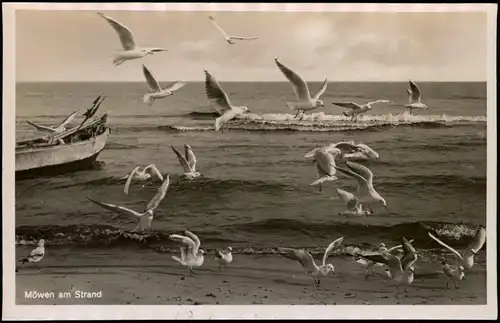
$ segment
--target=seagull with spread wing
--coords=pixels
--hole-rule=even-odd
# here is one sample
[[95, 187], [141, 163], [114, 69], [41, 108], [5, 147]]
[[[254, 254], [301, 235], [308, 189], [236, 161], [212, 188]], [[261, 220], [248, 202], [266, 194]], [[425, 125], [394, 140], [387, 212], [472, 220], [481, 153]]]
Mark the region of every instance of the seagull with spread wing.
[[224, 90], [221, 87], [215, 78], [206, 70], [204, 70], [205, 76], [205, 89], [206, 97], [214, 107], [219, 114], [221, 116], [215, 119], [215, 131], [219, 131], [223, 125], [227, 124], [231, 120], [245, 113], [250, 111], [247, 106], [233, 106], [230, 101], [228, 96]]
[[255, 40], [259, 38], [257, 37], [247, 37], [233, 36], [229, 36], [219, 25], [213, 16], [209, 16], [209, 19], [212, 23], [218, 30], [223, 36], [225, 41], [229, 44], [235, 44], [234, 40]]
[[163, 176], [156, 166], [153, 163], [141, 169], [140, 165], [135, 167], [130, 174], [124, 176], [119, 180], [127, 179], [124, 188], [124, 192], [128, 195], [129, 188], [133, 179], [140, 181], [144, 181], [151, 180], [155, 176], [159, 178], [163, 183], [164, 179]]
[[32, 250], [28, 256], [23, 258], [18, 261], [24, 264], [28, 262], [36, 265], [36, 263], [42, 260], [45, 254], [45, 248], [44, 243], [45, 245], [45, 241], [44, 239], [40, 239], [36, 248]]
[[110, 210], [118, 214], [118, 215], [133, 216], [139, 219], [139, 223], [133, 231], [141, 230], [140, 231], [148, 230], [152, 231], [152, 222], [155, 209], [159, 206], [160, 202], [164, 199], [169, 185], [169, 175], [167, 175], [166, 178], [158, 189], [156, 194], [150, 201], [147, 205], [145, 209], [142, 213], [135, 211], [125, 207], [112, 204], [95, 200], [89, 197], [87, 197], [89, 200], [105, 209]]
[[383, 99], [381, 100], [372, 101], [362, 105], [360, 105], [354, 102], [332, 102], [333, 104], [344, 108], [348, 108], [352, 110], [349, 112], [342, 113], [346, 116], [351, 116], [351, 121], [357, 120], [357, 117], [361, 114], [371, 110], [371, 105], [379, 103], [388, 103], [391, 101]]
[[[358, 254], [357, 253], [354, 257], [355, 262], [362, 265], [365, 269], [365, 280], [369, 279], [370, 272], [373, 273], [377, 267], [378, 268], [384, 266], [384, 264], [365, 259]], [[387, 252], [392, 253], [395, 251], [400, 251], [402, 247], [402, 245], [398, 245], [388, 249], [385, 244], [386, 243], [380, 243], [380, 248], [379, 246], [378, 252]], [[412, 243], [414, 241], [413, 239], [408, 242]]]
[[346, 207], [344, 211], [339, 213], [339, 215], [350, 216], [366, 216], [371, 215], [370, 210], [365, 210], [362, 204], [358, 202], [358, 198], [353, 194], [342, 189], [336, 188], [337, 193], [339, 197], [344, 203]]
[[292, 85], [293, 88], [296, 95], [297, 101], [295, 102], [288, 102], [286, 103], [289, 109], [297, 111], [295, 118], [300, 117], [302, 120], [304, 111], [309, 111], [317, 109], [319, 107], [324, 107], [324, 103], [320, 98], [326, 91], [328, 82], [326, 77], [318, 91], [312, 96], [311, 95], [307, 84], [299, 75], [279, 61], [279, 59], [275, 57], [275, 62], [280, 70], [285, 76]]
[[402, 237], [402, 241], [403, 255], [401, 259], [388, 251], [383, 250], [375, 253], [363, 254], [359, 254], [359, 256], [366, 259], [378, 263], [386, 264], [389, 268], [388, 273], [389, 278], [396, 282], [398, 294], [400, 285], [410, 285], [414, 279], [414, 268], [413, 266], [418, 257], [415, 249], [405, 237]]
[[201, 243], [198, 237], [193, 233], [187, 230], [184, 231], [185, 236], [176, 234], [172, 234], [168, 237], [174, 241], [179, 242], [183, 244], [180, 248], [181, 254], [181, 258], [172, 255], [172, 259], [178, 262], [182, 265], [188, 267], [190, 276], [195, 275], [193, 268], [202, 267], [204, 260], [204, 250], [200, 249], [200, 245]]
[[186, 144], [184, 145], [185, 149], [185, 156], [182, 155], [175, 147], [171, 146], [171, 147], [177, 156], [180, 163], [183, 168], [184, 172], [183, 177], [184, 177], [190, 180], [194, 179], [200, 176], [201, 174], [200, 173], [196, 171], [196, 163], [197, 161], [195, 156], [190, 146], [191, 145]]
[[409, 84], [409, 89], [407, 89], [407, 92], [409, 96], [409, 104], [404, 105], [404, 107], [410, 109], [410, 114], [412, 114], [412, 110], [415, 109], [421, 109], [425, 110], [428, 109], [427, 105], [422, 103], [421, 100], [421, 96], [422, 98], [421, 92], [417, 85], [412, 81], [410, 79]]
[[326, 249], [322, 260], [322, 264], [318, 266], [315, 262], [314, 259], [310, 253], [302, 249], [287, 248], [279, 247], [278, 250], [282, 256], [294, 260], [298, 261], [302, 266], [306, 274], [312, 276], [314, 281], [318, 288], [320, 285], [320, 276], [327, 276], [329, 272], [336, 274], [334, 266], [330, 263], [327, 264], [326, 261], [331, 252], [338, 248], [342, 245], [344, 239], [345, 238], [341, 237], [330, 243]]
[[357, 184], [357, 196], [359, 203], [367, 204], [370, 210], [373, 215], [373, 210], [369, 203], [375, 202], [382, 204], [387, 210], [386, 200], [373, 188], [373, 173], [367, 167], [357, 163], [346, 161], [346, 165], [349, 169], [345, 169], [335, 166], [334, 166], [337, 170], [351, 177], [356, 180]]
[[[340, 149], [342, 153], [339, 159], [348, 160], [370, 160], [379, 159], [380, 156], [377, 152], [367, 145], [362, 143], [357, 144], [353, 141], [344, 141], [342, 142], [334, 143], [321, 147], [322, 148], [329, 146]], [[307, 153], [304, 157], [309, 158], [313, 157], [316, 150], [321, 148], [315, 148]]]
[[483, 246], [485, 242], [486, 238], [486, 230], [481, 226], [476, 232], [473, 240], [464, 252], [461, 254], [456, 250], [443, 242], [428, 231], [428, 235], [434, 240], [452, 252], [456, 256], [459, 265], [463, 266], [465, 270], [472, 268], [474, 264], [474, 257], [477, 253]]
[[322, 192], [322, 187], [324, 183], [330, 181], [334, 181], [338, 179], [335, 175], [336, 173], [336, 166], [335, 159], [342, 154], [341, 153], [340, 149], [330, 146], [325, 146], [314, 151], [314, 160], [319, 178], [311, 183], [312, 186], [319, 185], [319, 191]]
[[152, 105], [156, 99], [161, 99], [170, 96], [174, 95], [174, 93], [186, 85], [186, 82], [178, 81], [173, 82], [166, 88], [162, 89], [160, 85], [149, 70], [146, 65], [142, 65], [144, 75], [149, 89], [149, 93], [146, 93], [143, 97], [143, 101], [149, 105], [147, 106], [152, 106]]
[[52, 133], [61, 133], [65, 131], [68, 124], [72, 122], [72, 121], [75, 117], [77, 115], [78, 111], [74, 111], [74, 112], [64, 119], [64, 121], [58, 125], [54, 127], [49, 126], [45, 126], [36, 124], [29, 121], [26, 122], [31, 125], [40, 131]]
[[123, 50], [118, 51], [113, 58], [113, 62], [116, 67], [128, 60], [138, 59], [157, 52], [167, 51], [166, 49], [160, 48], [145, 48], [137, 46], [132, 31], [127, 27], [121, 23], [114, 19], [99, 12], [98, 13], [99, 16], [106, 20], [117, 33], [120, 39]]

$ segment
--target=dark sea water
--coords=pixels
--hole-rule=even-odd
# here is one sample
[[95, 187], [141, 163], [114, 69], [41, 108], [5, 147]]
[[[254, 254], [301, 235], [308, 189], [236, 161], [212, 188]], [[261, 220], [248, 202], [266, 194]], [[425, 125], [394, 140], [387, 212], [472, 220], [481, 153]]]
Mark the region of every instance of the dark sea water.
[[[158, 250], [169, 250], [174, 247], [166, 235], [189, 229], [197, 234], [206, 250], [230, 245], [239, 252], [269, 252], [277, 246], [317, 248], [320, 252], [330, 242], [343, 235], [346, 244], [370, 248], [384, 242], [389, 245], [398, 244], [402, 235], [415, 240], [414, 245], [419, 250], [439, 249], [438, 245], [427, 237], [426, 230], [433, 230], [442, 240], [458, 248], [468, 245], [477, 225], [486, 225], [486, 83], [420, 83], [424, 101], [430, 108], [426, 111], [414, 111], [415, 115], [407, 115], [401, 105], [407, 104], [406, 83], [331, 83], [323, 98], [327, 106], [306, 116], [303, 121], [293, 121], [294, 114], [284, 105], [295, 98], [289, 83], [221, 83], [235, 105], [248, 105], [253, 114], [232, 122], [228, 133], [213, 132], [213, 116], [205, 114], [212, 111], [206, 100], [202, 83], [191, 83], [171, 97], [157, 101], [149, 108], [141, 99], [147, 88], [143, 83], [28, 83], [17, 84], [16, 121], [16, 140], [38, 135], [26, 120], [48, 125], [57, 124], [77, 108], [83, 113], [101, 92], [108, 96], [100, 108], [100, 114], [106, 112], [112, 131], [105, 149], [99, 156], [100, 166], [96, 169], [53, 177], [16, 182], [16, 243], [31, 244], [43, 237], [50, 248], [106, 248], [115, 249], [147, 247]], [[336, 215], [345, 209], [335, 192], [336, 186], [354, 192], [356, 182], [342, 175], [338, 181], [327, 183], [322, 192], [309, 185], [317, 176], [315, 166], [302, 156], [315, 147], [343, 140], [354, 140], [368, 145], [380, 153], [380, 160], [367, 163], [374, 174], [374, 187], [387, 201], [388, 211], [377, 206], [373, 217], [349, 218]], [[112, 214], [87, 200], [86, 196], [142, 211], [155, 193], [159, 183], [140, 189], [140, 184], [133, 184], [128, 196], [123, 193], [123, 182], [116, 183], [117, 179], [128, 173], [136, 166], [154, 163], [162, 173], [171, 173], [171, 185], [153, 220], [157, 236], [131, 234], [137, 219], [123, 217], [114, 219]], [[169, 145], [181, 148], [186, 143], [190, 144], [198, 159], [197, 169], [204, 175], [193, 182], [176, 181], [183, 171]], [[363, 102], [382, 98], [394, 101], [373, 106], [372, 111], [353, 122], [342, 115], [344, 109], [331, 105], [333, 100]], [[309, 87], [314, 91], [320, 84], [313, 84]]]

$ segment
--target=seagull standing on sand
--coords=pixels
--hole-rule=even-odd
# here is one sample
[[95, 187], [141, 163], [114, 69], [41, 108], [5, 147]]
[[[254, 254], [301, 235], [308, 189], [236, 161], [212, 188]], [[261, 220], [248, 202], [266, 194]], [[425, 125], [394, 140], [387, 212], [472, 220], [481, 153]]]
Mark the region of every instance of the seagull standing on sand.
[[465, 278], [464, 267], [460, 265], [458, 266], [452, 266], [446, 263], [446, 262], [443, 258], [442, 263], [442, 272], [446, 277], [446, 289], [450, 288], [449, 287], [449, 279], [451, 278], [453, 281], [454, 285], [456, 289], [458, 288], [457, 283], [457, 281], [460, 281]]
[[204, 251], [201, 249], [199, 249], [201, 243], [198, 237], [193, 233], [187, 230], [184, 231], [186, 236], [175, 234], [170, 235], [169, 238], [174, 241], [181, 242], [184, 246], [180, 247], [181, 254], [181, 258], [174, 256], [171, 258], [178, 262], [182, 265], [188, 267], [190, 276], [195, 275], [193, 268], [200, 267], [203, 265], [204, 259]]
[[113, 58], [113, 62], [115, 66], [119, 66], [124, 62], [128, 60], [138, 59], [146, 56], [147, 55], [157, 53], [155, 52], [167, 51], [166, 49], [160, 48], [146, 48], [138, 47], [135, 41], [134, 36], [130, 29], [121, 23], [107, 16], [102, 13], [98, 12], [98, 15], [105, 19], [112, 27], [118, 34], [122, 45], [123, 49], [116, 53]]
[[[337, 158], [339, 159], [348, 160], [371, 160], [380, 158], [379, 154], [366, 144], [360, 143], [356, 145], [354, 141], [344, 142], [333, 143], [322, 147], [323, 148], [329, 146], [340, 149], [343, 154]], [[313, 157], [316, 150], [320, 148], [315, 148], [309, 152], [303, 157], [308, 158]]]
[[79, 111], [75, 111], [67, 117], [65, 118], [63, 122], [58, 125], [54, 127], [39, 125], [36, 124], [29, 121], [26, 122], [31, 125], [37, 129], [37, 130], [52, 133], [61, 133], [65, 131], [66, 130], [66, 126], [74, 119], [78, 112]]
[[233, 249], [229, 246], [224, 250], [219, 250], [216, 252], [215, 257], [219, 265], [219, 270], [220, 272], [223, 266], [225, 272], [227, 268], [227, 265], [231, 263], [233, 259], [232, 250]]
[[223, 36], [225, 40], [228, 44], [235, 44], [234, 40], [255, 40], [259, 38], [257, 37], [245, 37], [233, 36], [229, 36], [218, 24], [213, 16], [209, 16], [209, 19], [212, 23], [219, 31]]
[[294, 260], [298, 261], [302, 266], [306, 274], [312, 276], [314, 281], [318, 288], [320, 285], [320, 276], [326, 276], [330, 272], [336, 275], [334, 266], [330, 263], [326, 264], [326, 261], [330, 253], [342, 245], [344, 238], [342, 237], [334, 241], [327, 247], [323, 256], [322, 265], [318, 266], [315, 262], [311, 254], [303, 249], [299, 249], [287, 248], [279, 247], [278, 250], [282, 256]]
[[351, 109], [352, 110], [348, 113], [344, 112], [343, 114], [346, 116], [351, 116], [351, 121], [357, 120], [357, 117], [361, 114], [371, 110], [371, 105], [379, 103], [388, 103], [391, 101], [383, 99], [381, 100], [372, 101], [362, 105], [352, 102], [331, 102], [335, 105], [342, 107]]
[[404, 237], [402, 238], [403, 256], [401, 259], [387, 251], [383, 251], [370, 254], [359, 254], [359, 256], [371, 261], [384, 264], [388, 266], [388, 276], [397, 283], [397, 290], [399, 294], [399, 285], [410, 285], [414, 279], [414, 269], [413, 265], [418, 258], [415, 249], [407, 239]]
[[476, 232], [474, 239], [465, 251], [464, 251], [462, 255], [456, 250], [443, 242], [429, 232], [428, 233], [429, 236], [443, 246], [455, 254], [459, 265], [463, 266], [464, 270], [467, 270], [473, 267], [474, 263], [474, 257], [477, 253], [483, 246], [485, 242], [486, 237], [486, 233], [485, 229], [481, 226]]
[[341, 155], [340, 149], [329, 146], [326, 146], [319, 149], [315, 150], [314, 155], [314, 160], [319, 178], [309, 185], [319, 185], [319, 190], [321, 193], [323, 184], [328, 181], [334, 181], [338, 179], [335, 175], [336, 173], [336, 167], [335, 158]]
[[152, 105], [156, 99], [161, 99], [170, 96], [174, 95], [175, 92], [180, 89], [186, 85], [186, 83], [181, 81], [176, 81], [172, 83], [166, 88], [162, 89], [160, 85], [157, 81], [153, 76], [147, 66], [143, 64], [142, 66], [144, 75], [149, 89], [149, 93], [146, 93], [143, 97], [144, 102], [148, 104], [148, 106], [152, 106]]
[[153, 197], [146, 207], [145, 211], [141, 213], [135, 211], [122, 206], [120, 206], [104, 202], [96, 201], [89, 197], [86, 197], [94, 203], [104, 208], [112, 211], [120, 215], [133, 216], [139, 219], [139, 223], [138, 224], [133, 231], [137, 231], [138, 230], [142, 231], [147, 230], [152, 231], [152, 222], [155, 209], [159, 206], [160, 202], [164, 199], [169, 185], [169, 176], [168, 174], [162, 184], [157, 191], [156, 195]]
[[221, 116], [215, 119], [215, 131], [217, 131], [225, 124], [236, 117], [250, 111], [247, 106], [233, 106], [230, 101], [227, 94], [220, 86], [216, 79], [206, 70], [204, 70], [205, 74], [205, 92], [207, 98], [215, 108], [220, 115]]
[[326, 77], [323, 83], [319, 90], [311, 97], [307, 83], [297, 74], [289, 68], [284, 65], [280, 62], [278, 58], [275, 58], [275, 61], [278, 67], [292, 85], [297, 98], [297, 102], [288, 102], [286, 103], [289, 109], [298, 111], [295, 117], [296, 118], [300, 116], [302, 120], [304, 111], [310, 111], [315, 109], [319, 107], [324, 107], [324, 103], [320, 98], [324, 93], [326, 91], [328, 82]]
[[36, 263], [42, 260], [45, 254], [45, 246], [44, 248], [45, 241], [44, 239], [40, 239], [36, 248], [32, 250], [28, 256], [19, 260], [19, 262], [23, 263], [23, 264], [28, 262], [31, 263], [35, 264], [37, 267]]
[[346, 166], [350, 169], [345, 169], [335, 166], [334, 167], [338, 170], [347, 175], [355, 179], [357, 183], [358, 202], [360, 203], [367, 204], [370, 210], [373, 215], [373, 209], [369, 203], [375, 202], [383, 205], [387, 210], [386, 200], [373, 188], [373, 173], [366, 167], [362, 165], [352, 162], [346, 161]]
[[412, 114], [412, 110], [415, 109], [428, 109], [427, 105], [422, 103], [421, 100], [421, 92], [417, 85], [412, 81], [410, 79], [409, 84], [410, 88], [406, 90], [409, 96], [409, 104], [404, 105], [404, 107], [410, 109], [410, 114]]
[[346, 206], [346, 210], [338, 214], [340, 215], [349, 216], [366, 216], [371, 215], [370, 211], [364, 209], [362, 204], [358, 203], [358, 199], [355, 195], [340, 188], [336, 188], [337, 193], [339, 197], [344, 203]]
[[182, 167], [183, 167], [184, 171], [183, 177], [184, 177], [190, 180], [194, 179], [202, 175], [198, 172], [196, 172], [196, 163], [197, 161], [195, 156], [190, 146], [191, 145], [186, 144], [184, 145], [185, 149], [185, 156], [184, 156], [172, 146], [171, 147], [177, 156]]
[[140, 166], [136, 166], [132, 171], [130, 174], [124, 176], [124, 177], [120, 178], [120, 180], [127, 179], [127, 180], [124, 187], [124, 191], [128, 196], [129, 187], [131, 183], [132, 179], [142, 181], [150, 180], [154, 176], [158, 177], [163, 183], [164, 179], [162, 175], [158, 169], [154, 164], [150, 164], [141, 170]]

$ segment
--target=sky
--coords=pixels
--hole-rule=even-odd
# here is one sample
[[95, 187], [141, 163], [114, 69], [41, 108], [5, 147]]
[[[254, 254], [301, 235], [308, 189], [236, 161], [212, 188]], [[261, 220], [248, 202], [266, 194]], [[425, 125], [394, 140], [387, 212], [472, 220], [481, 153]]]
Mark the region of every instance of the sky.
[[[406, 81], [410, 79], [417, 81], [487, 81], [487, 17], [485, 12], [429, 12], [425, 13], [357, 12], [254, 12], [102, 11], [132, 29], [138, 46], [167, 48], [167, 52], [157, 53], [138, 60], [129, 61], [117, 67], [112, 64], [112, 56], [121, 46], [118, 35], [105, 20], [92, 11], [16, 10], [16, 78], [17, 82], [50, 81], [113, 81], [144, 82], [141, 64], [146, 64], [158, 81], [202, 81], [204, 77], [203, 68], [209, 71], [220, 81], [287, 81], [274, 64], [275, 57], [309, 81], [320, 81], [326, 77], [331, 81]], [[213, 15], [229, 35], [254, 36], [259, 40], [239, 42], [235, 45], [228, 45], [208, 19], [209, 14]]]

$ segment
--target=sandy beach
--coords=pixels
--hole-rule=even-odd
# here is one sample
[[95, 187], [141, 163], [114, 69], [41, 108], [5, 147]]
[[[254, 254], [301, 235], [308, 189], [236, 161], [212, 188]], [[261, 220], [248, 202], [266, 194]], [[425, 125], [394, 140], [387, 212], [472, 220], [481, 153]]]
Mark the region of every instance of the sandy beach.
[[[367, 305], [424, 304], [449, 305], [454, 304], [473, 305], [486, 303], [486, 278], [485, 263], [476, 264], [456, 290], [450, 281], [450, 289], [445, 289], [445, 277], [435, 272], [441, 268], [439, 263], [417, 262], [415, 280], [406, 293], [403, 287], [398, 295], [394, 284], [381, 276], [382, 269], [365, 281], [363, 267], [353, 262], [351, 257], [330, 257], [330, 262], [334, 264], [337, 273], [321, 279], [321, 287], [316, 287], [311, 278], [304, 274], [300, 264], [277, 255], [236, 255], [233, 263], [229, 265], [226, 272], [219, 273], [213, 256], [206, 256], [204, 266], [195, 271], [197, 275], [190, 277], [186, 268], [173, 261], [170, 254], [162, 254], [149, 250], [141, 250], [142, 253], [124, 254], [124, 259], [106, 257], [105, 251], [82, 254], [73, 259], [69, 256], [64, 259], [52, 254], [43, 259], [38, 269], [32, 264], [20, 265], [16, 274], [16, 303], [33, 305], [52, 304], [90, 304], [113, 305], [125, 304], [144, 305], [190, 305], [195, 304], [248, 305], [256, 304], [279, 305], [289, 304], [296, 305], [348, 305], [363, 304]], [[47, 299], [28, 297], [30, 290], [52, 296]], [[81, 292], [94, 292], [93, 297], [85, 297]]]

